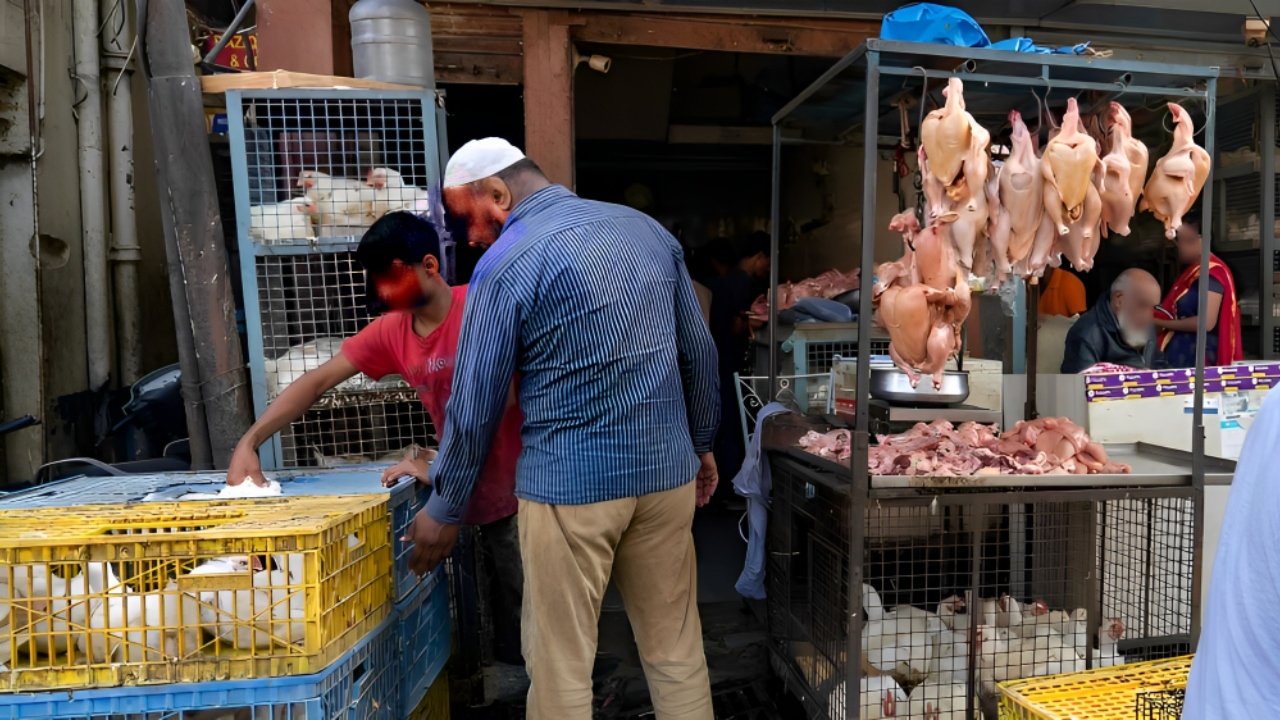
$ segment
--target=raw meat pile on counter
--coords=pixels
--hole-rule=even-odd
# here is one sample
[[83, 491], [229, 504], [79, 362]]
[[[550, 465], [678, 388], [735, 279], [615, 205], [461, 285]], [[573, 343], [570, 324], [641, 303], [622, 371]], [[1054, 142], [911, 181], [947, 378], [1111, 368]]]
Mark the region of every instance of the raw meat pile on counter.
[[[1091, 440], [1083, 428], [1067, 419], [1050, 417], [1020, 422], [1001, 435], [997, 427], [967, 421], [957, 428], [944, 419], [929, 424], [919, 423], [907, 432], [895, 435], [876, 435], [878, 444], [869, 448], [869, 470], [872, 475], [891, 475], [949, 477], [1009, 474], [1028, 475], [1097, 474], [1128, 474], [1132, 469], [1127, 465], [1110, 461], [1102, 445]], [[825, 434], [810, 432], [800, 439], [799, 446], [811, 454], [847, 463], [851, 455], [849, 430], [836, 430]]]
[[[860, 269], [855, 269], [848, 273], [842, 273], [838, 270], [832, 269], [814, 278], [807, 279], [794, 283], [783, 283], [778, 286], [778, 312], [789, 309], [800, 299], [811, 298], [831, 299], [860, 288]], [[769, 318], [768, 294], [762, 294], [753, 303], [748, 314], [751, 319], [767, 322]]]
[[952, 77], [945, 91], [945, 106], [929, 113], [921, 124], [918, 155], [925, 206], [924, 228], [910, 212], [895, 216], [889, 228], [904, 235], [903, 258], [879, 266], [873, 297], [878, 323], [890, 333], [890, 355], [916, 386], [921, 373], [932, 376], [935, 388], [940, 388], [945, 359], [959, 352], [959, 329], [969, 311], [968, 282], [974, 275], [1003, 283], [1012, 272], [1033, 283], [1048, 266], [1058, 267], [1064, 255], [1078, 272], [1091, 270], [1101, 239], [1109, 232], [1128, 237], [1134, 210], [1148, 210], [1164, 224], [1166, 237], [1172, 239], [1200, 193], [1210, 169], [1210, 156], [1194, 142], [1195, 129], [1187, 111], [1172, 102], [1168, 107], [1175, 125], [1171, 150], [1157, 161], [1148, 180], [1148, 148], [1133, 136], [1131, 116], [1119, 103], [1111, 102], [1104, 119], [1081, 117], [1075, 98], [1069, 98], [1060, 129], [1050, 135], [1042, 153], [1037, 154], [1037, 142], [1016, 110], [1008, 115], [1012, 127], [1009, 157], [1000, 164], [991, 159], [991, 135], [965, 109], [962, 80]]
[[264, 240], [312, 239], [316, 237], [316, 223], [321, 227], [366, 227], [389, 212], [414, 208], [427, 199], [427, 191], [406, 184], [400, 172], [390, 168], [381, 167], [369, 170], [364, 181], [334, 177], [316, 170], [304, 170], [299, 175], [296, 186], [302, 189], [303, 195], [283, 202], [250, 207], [249, 236]]
[[[995, 697], [997, 683], [1024, 678], [1084, 671], [1089, 648], [1087, 610], [1051, 610], [1043, 600], [1034, 600], [1025, 608], [1010, 595], [983, 599], [977, 613], [966, 613], [965, 602], [958, 596], [947, 597], [933, 612], [905, 604], [885, 610], [878, 592], [870, 585], [862, 584], [863, 604], [866, 618], [861, 639], [863, 666], [868, 676], [861, 680], [860, 694], [861, 718], [914, 718], [940, 720], [965, 717], [971, 636], [976, 645], [978, 696]], [[1126, 663], [1116, 644], [1126, 631], [1123, 622], [1118, 618], [1103, 618], [1093, 647], [1094, 667], [1110, 667]], [[839, 684], [830, 696], [833, 717], [844, 709], [844, 684]]]

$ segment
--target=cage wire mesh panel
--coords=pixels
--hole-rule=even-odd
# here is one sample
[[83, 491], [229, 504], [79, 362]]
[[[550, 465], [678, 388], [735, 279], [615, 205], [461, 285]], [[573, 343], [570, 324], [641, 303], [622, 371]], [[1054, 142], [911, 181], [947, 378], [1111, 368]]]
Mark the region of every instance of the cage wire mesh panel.
[[390, 211], [413, 208], [426, 198], [425, 188], [438, 177], [439, 163], [432, 94], [350, 90], [332, 92], [278, 91], [267, 93], [243, 93], [240, 119], [243, 125], [248, 211], [248, 236], [261, 244], [295, 244], [328, 237], [358, 237], [373, 221]]
[[1190, 498], [1149, 498], [1133, 500], [1115, 500], [1098, 503], [1098, 552], [1101, 559], [1102, 611], [1104, 617], [1121, 619], [1126, 629], [1119, 646], [1127, 658], [1152, 660], [1183, 655], [1191, 651], [1191, 630], [1192, 572], [1195, 559], [1193, 527], [1194, 507]]
[[[366, 305], [366, 277], [353, 252], [365, 230], [382, 215], [400, 209], [425, 209], [426, 188], [440, 179], [441, 163], [436, 94], [428, 92], [349, 90], [274, 90], [228, 92], [231, 151], [240, 242], [245, 297], [258, 300], [246, 310], [255, 406], [258, 414], [295, 380], [337, 355], [343, 343], [373, 320]], [[400, 460], [410, 445], [426, 446], [434, 433], [417, 397], [397, 375], [376, 382], [360, 374], [333, 390], [304, 416], [262, 448], [264, 467], [332, 466], [373, 461]]]
[[852, 560], [861, 564], [863, 619], [858, 696], [860, 717], [961, 717], [971, 707], [995, 718], [999, 683], [1187, 653], [1190, 634], [1190, 582], [1193, 544], [1191, 500], [1185, 496], [1095, 501], [1088, 492], [943, 494], [936, 497], [882, 498], [852, 506], [847, 478], [777, 453], [772, 457], [773, 506], [768, 533], [768, 614], [772, 646], [793, 678], [799, 678], [810, 715], [842, 719], [855, 695], [846, 693], [851, 509], [864, 517], [864, 541]]

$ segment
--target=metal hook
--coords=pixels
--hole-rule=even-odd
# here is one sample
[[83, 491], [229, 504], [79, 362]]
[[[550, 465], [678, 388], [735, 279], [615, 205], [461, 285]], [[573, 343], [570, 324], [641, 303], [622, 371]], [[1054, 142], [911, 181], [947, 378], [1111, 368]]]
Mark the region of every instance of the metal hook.
[[1044, 104], [1033, 86], [1030, 89], [1033, 96], [1037, 101], [1037, 125], [1034, 131], [1030, 133], [1033, 136], [1038, 136], [1043, 125], [1044, 109]]
[[922, 128], [924, 119], [927, 111], [926, 110], [927, 105], [926, 101], [929, 97], [928, 80], [929, 79], [924, 68], [916, 65], [913, 70], [919, 70], [922, 75], [922, 93], [920, 103], [919, 119], [917, 128]]

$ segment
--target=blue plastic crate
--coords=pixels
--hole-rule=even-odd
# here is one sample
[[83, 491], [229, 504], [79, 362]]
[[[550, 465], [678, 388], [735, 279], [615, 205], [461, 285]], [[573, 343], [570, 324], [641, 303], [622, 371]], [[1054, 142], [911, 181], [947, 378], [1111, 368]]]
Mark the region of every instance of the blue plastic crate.
[[[123, 504], [156, 501], [174, 501], [189, 493], [215, 493], [225, 484], [225, 473], [173, 473], [104, 477], [77, 477], [5, 495], [0, 495], [0, 510], [47, 507], [67, 507], [104, 504]], [[285, 496], [375, 494], [389, 491], [381, 486], [380, 478], [385, 465], [347, 466], [339, 470], [297, 470], [263, 473], [280, 483]], [[403, 481], [390, 490], [389, 509], [391, 513], [392, 546], [394, 555], [394, 599], [403, 600], [417, 585], [419, 579], [408, 570], [408, 561], [413, 545], [401, 540], [418, 510], [424, 506], [430, 494], [430, 488], [411, 482]]]
[[396, 607], [396, 615], [400, 620], [399, 636], [402, 673], [402, 689], [403, 717], [409, 718], [442, 671], [450, 655], [451, 625], [448, 579], [442, 566], [422, 580], [422, 585], [406, 600]]
[[28, 694], [0, 694], [0, 720], [111, 720], [144, 717], [148, 720], [176, 720], [194, 711], [218, 709], [228, 715], [277, 720], [401, 720], [402, 672], [399, 661], [399, 618], [393, 615], [324, 672], [312, 675], [251, 680], [157, 685]]

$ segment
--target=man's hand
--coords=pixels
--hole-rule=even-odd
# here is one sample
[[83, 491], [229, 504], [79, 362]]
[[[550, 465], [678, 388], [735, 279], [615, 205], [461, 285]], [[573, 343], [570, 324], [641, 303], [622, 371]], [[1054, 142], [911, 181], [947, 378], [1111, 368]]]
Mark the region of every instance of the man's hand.
[[402, 540], [412, 542], [414, 546], [409, 561], [409, 570], [419, 576], [424, 576], [433, 570], [450, 555], [455, 544], [460, 530], [460, 525], [448, 525], [439, 523], [429, 516], [424, 508], [418, 512]]
[[268, 483], [261, 470], [259, 457], [255, 449], [246, 444], [242, 443], [237, 445], [230, 463], [226, 478], [227, 485], [234, 486], [240, 485], [247, 478], [260, 487], [265, 487]]
[[715, 491], [718, 484], [718, 471], [713, 453], [705, 453], [700, 457], [701, 465], [696, 477], [697, 489], [697, 507], [704, 507], [709, 502]]
[[413, 477], [416, 481], [425, 485], [431, 485], [427, 472], [428, 463], [424, 453], [421, 453], [418, 459], [406, 459], [384, 471], [382, 477], [382, 487], [393, 487], [405, 475]]

